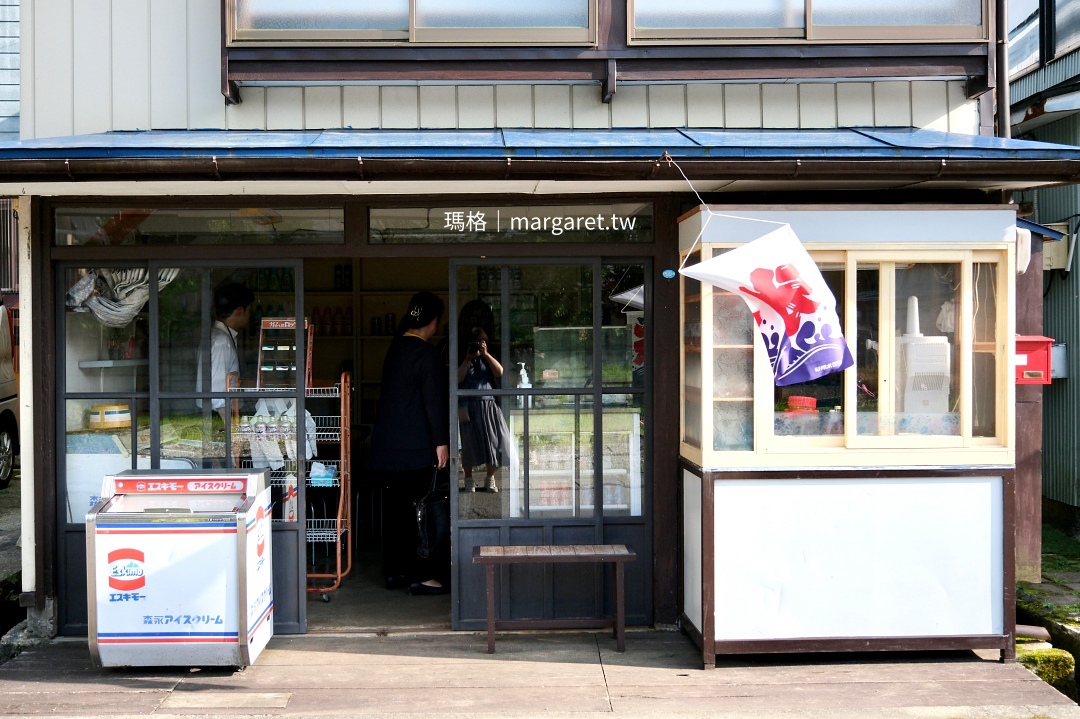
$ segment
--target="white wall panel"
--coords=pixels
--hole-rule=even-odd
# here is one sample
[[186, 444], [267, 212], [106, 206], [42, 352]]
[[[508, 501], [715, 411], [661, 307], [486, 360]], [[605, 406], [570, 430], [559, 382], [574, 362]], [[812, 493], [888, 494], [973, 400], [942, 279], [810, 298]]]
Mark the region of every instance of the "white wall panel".
[[34, 81], [35, 56], [34, 29], [34, 7], [32, 3], [28, 2], [22, 13], [19, 30], [19, 42], [21, 49], [19, 78], [22, 95], [20, 138], [34, 137], [36, 129], [34, 126], [35, 114], [34, 92], [36, 85]]
[[388, 86], [381, 88], [381, 127], [389, 129], [414, 129], [418, 127], [418, 88], [414, 86]]
[[75, 27], [80, 29], [73, 37], [75, 62], [73, 68], [74, 83], [73, 94], [73, 130], [75, 134], [83, 134], [104, 132], [112, 129], [112, 44], [109, 40], [112, 35], [112, 0], [82, 0], [74, 5], [73, 19]]
[[612, 100], [611, 107], [612, 127], [633, 128], [648, 127], [648, 108], [647, 87], [643, 85], [624, 85], [618, 87]]
[[226, 121], [227, 129], [234, 130], [266, 130], [266, 107], [265, 98], [266, 88], [256, 87], [244, 87], [242, 91], [243, 102], [237, 105], [229, 105], [226, 109]]
[[333, 129], [342, 127], [342, 88], [334, 86], [317, 86], [304, 88], [304, 126], [308, 129]]
[[807, 128], [835, 128], [837, 124], [837, 87], [829, 83], [804, 83], [799, 86], [799, 105], [800, 127]]
[[573, 128], [610, 128], [610, 106], [602, 102], [600, 85], [593, 84], [589, 85], [572, 85]]
[[360, 129], [370, 129], [379, 127], [381, 120], [379, 88], [374, 86], [345, 86], [343, 90], [343, 120], [345, 128]]
[[490, 128], [495, 127], [495, 86], [489, 85], [485, 86], [457, 86], [457, 101], [458, 127], [463, 129]]
[[703, 577], [702, 508], [702, 479], [689, 471], [683, 469], [683, 537], [683, 543], [681, 560], [683, 571], [683, 612], [699, 633], [703, 633]]
[[798, 128], [800, 120], [799, 107], [798, 86], [794, 84], [769, 83], [762, 85], [762, 128]]
[[150, 128], [150, 21], [149, 0], [113, 0], [112, 13], [112, 104], [113, 128], [119, 130], [144, 130]]
[[686, 118], [686, 94], [685, 85], [675, 84], [673, 85], [653, 85], [648, 88], [649, 116], [649, 126], [657, 128], [685, 127], [687, 123]]
[[912, 81], [911, 86], [912, 116], [912, 123], [915, 127], [931, 129], [944, 132], [948, 131], [948, 118], [949, 112], [947, 94], [947, 83], [939, 81]]
[[226, 127], [226, 106], [220, 90], [220, 0], [186, 0], [187, 11], [188, 115], [188, 127], [195, 129], [216, 129]]
[[725, 86], [725, 126], [732, 128], [760, 128], [762, 123], [760, 84], [731, 84]]
[[873, 83], [874, 91], [874, 122], [875, 126], [907, 127], [911, 126], [911, 106], [910, 83], [905, 81], [883, 81]]
[[455, 128], [457, 123], [457, 109], [456, 88], [451, 85], [440, 85], [436, 86], [419, 86], [419, 100], [420, 128], [437, 129]]
[[533, 123], [533, 87], [525, 85], [497, 85], [495, 89], [496, 117], [496, 123], [498, 127], [515, 128], [531, 127]]
[[873, 87], [871, 83], [840, 83], [836, 85], [837, 103], [837, 122], [839, 127], [872, 127], [874, 123], [874, 108]]
[[692, 127], [724, 127], [723, 85], [717, 83], [687, 84], [686, 98], [687, 106], [687, 126]]
[[949, 131], [959, 133], [974, 135], [979, 135], [980, 120], [978, 101], [966, 98], [963, 81], [949, 81], [947, 85], [947, 95], [949, 107]]
[[266, 88], [266, 130], [297, 130], [304, 128], [304, 116], [303, 87], [278, 87], [274, 86]]
[[535, 128], [570, 128], [571, 121], [570, 88], [565, 85], [539, 85], [534, 87], [534, 114]]
[[188, 123], [187, 100], [187, 8], [184, 0], [154, 0], [150, 6], [150, 126], [156, 129], [185, 129]]
[[[71, 134], [73, 129], [73, 51], [72, 0], [38, 0], [34, 5], [34, 18], [32, 31], [35, 50], [32, 70], [33, 78], [34, 125], [32, 136], [37, 137], [61, 136]], [[106, 96], [99, 101], [110, 102]], [[111, 72], [106, 66], [102, 72]]]

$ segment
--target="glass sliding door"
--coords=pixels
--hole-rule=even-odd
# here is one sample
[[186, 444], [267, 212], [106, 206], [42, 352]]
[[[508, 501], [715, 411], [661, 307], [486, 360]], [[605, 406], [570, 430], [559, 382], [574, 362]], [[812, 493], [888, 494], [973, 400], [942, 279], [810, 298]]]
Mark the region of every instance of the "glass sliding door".
[[[458, 479], [455, 506], [456, 574], [455, 628], [470, 628], [483, 616], [482, 575], [470, 565], [471, 548], [479, 544], [560, 544], [617, 542], [611, 537], [633, 535], [639, 552], [646, 549], [646, 416], [648, 392], [646, 263], [594, 260], [463, 262], [452, 264], [449, 347], [452, 394], [452, 454], [457, 460]], [[558, 588], [568, 586], [559, 571], [541, 569], [516, 574], [503, 597], [504, 616], [556, 617], [577, 603]], [[603, 606], [603, 590], [588, 606]]]

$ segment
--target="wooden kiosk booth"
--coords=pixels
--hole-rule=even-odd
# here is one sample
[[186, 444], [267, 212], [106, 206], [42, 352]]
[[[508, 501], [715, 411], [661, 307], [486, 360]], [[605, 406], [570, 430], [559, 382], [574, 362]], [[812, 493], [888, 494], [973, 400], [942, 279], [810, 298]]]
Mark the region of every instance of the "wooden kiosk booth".
[[681, 276], [681, 432], [683, 625], [702, 649], [704, 665], [713, 666], [716, 654], [772, 652], [995, 648], [1008, 660], [1014, 653], [1013, 553], [1015, 442], [1013, 351], [1017, 246], [1027, 240], [1011, 208], [918, 206], [786, 208], [699, 207], [680, 218], [680, 249], [685, 266], [701, 262], [764, 235], [760, 221], [789, 224], [814, 260], [837, 301], [837, 312], [854, 365], [803, 384], [775, 386], [769, 356], [753, 316], [739, 295]]

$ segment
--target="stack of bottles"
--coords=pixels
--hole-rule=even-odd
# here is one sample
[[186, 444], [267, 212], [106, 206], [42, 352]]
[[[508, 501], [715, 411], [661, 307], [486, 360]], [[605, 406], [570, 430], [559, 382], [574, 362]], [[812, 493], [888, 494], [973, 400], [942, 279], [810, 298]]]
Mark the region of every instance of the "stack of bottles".
[[354, 332], [353, 321], [353, 310], [351, 306], [342, 307], [342, 306], [320, 308], [316, 306], [312, 308], [310, 320], [315, 329], [315, 335], [320, 336], [352, 336]]

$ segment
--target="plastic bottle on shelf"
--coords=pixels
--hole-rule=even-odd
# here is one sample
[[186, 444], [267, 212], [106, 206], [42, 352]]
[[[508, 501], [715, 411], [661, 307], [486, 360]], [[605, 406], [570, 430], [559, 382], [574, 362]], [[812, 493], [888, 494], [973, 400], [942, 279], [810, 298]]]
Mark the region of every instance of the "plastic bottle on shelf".
[[285, 312], [283, 304], [279, 304], [275, 315], [277, 317], [286, 317]]
[[333, 286], [334, 291], [341, 291], [343, 288], [343, 267], [339, 264], [334, 265]]
[[343, 334], [344, 317], [341, 306], [337, 306], [334, 311], [331, 323], [331, 336], [339, 336]]
[[321, 317], [321, 322], [317, 333], [322, 336], [328, 336], [331, 334], [332, 320], [332, 311], [328, 308], [326, 308]]
[[283, 291], [287, 291], [291, 292], [294, 288], [293, 275], [293, 268], [282, 268], [280, 275], [280, 289]]
[[256, 291], [262, 291], [266, 290], [266, 276], [264, 268], [258, 268], [256, 276]]
[[352, 336], [354, 331], [353, 318], [353, 311], [351, 305], [345, 309], [342, 333], [346, 336]]
[[317, 335], [321, 333], [321, 313], [318, 306], [313, 306], [311, 314], [311, 323], [314, 328]]
[[280, 277], [278, 268], [273, 268], [268, 271], [267, 286], [268, 290], [272, 292], [280, 291]]
[[263, 314], [263, 309], [261, 303], [260, 303], [255, 306], [252, 318], [252, 323], [253, 327], [257, 329], [261, 326], [261, 322]]

